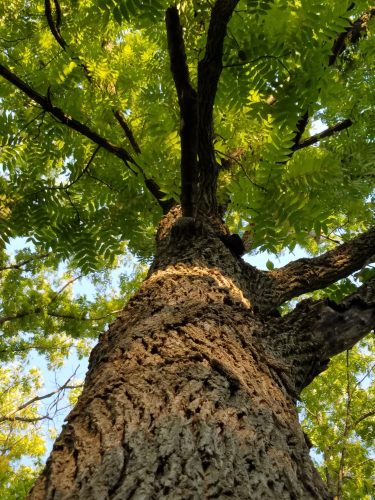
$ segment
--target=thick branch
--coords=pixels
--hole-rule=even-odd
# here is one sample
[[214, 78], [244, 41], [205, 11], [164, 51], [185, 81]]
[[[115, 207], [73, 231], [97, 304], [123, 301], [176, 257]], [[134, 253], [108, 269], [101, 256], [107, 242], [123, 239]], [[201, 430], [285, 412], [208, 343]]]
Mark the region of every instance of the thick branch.
[[318, 257], [312, 258], [305, 258], [294, 261], [283, 267], [270, 272], [269, 275], [272, 281], [270, 288], [273, 297], [271, 300], [275, 307], [290, 299], [299, 295], [325, 287], [338, 280], [348, 276], [355, 271], [362, 268], [367, 262], [371, 262], [375, 257], [375, 227], [353, 239]]
[[375, 15], [375, 7], [371, 7], [368, 11], [363, 14], [355, 21], [351, 25], [348, 29], [341, 33], [337, 36], [332, 49], [332, 53], [329, 59], [329, 66], [333, 66], [342, 52], [346, 49], [348, 42], [357, 43], [363, 34], [367, 30], [367, 26], [372, 17]]
[[181, 203], [183, 216], [188, 217], [195, 217], [195, 209], [196, 191], [198, 182], [197, 173], [198, 132], [197, 95], [190, 82], [183, 37], [182, 27], [180, 23], [178, 9], [174, 6], [167, 9], [166, 14], [166, 23], [171, 72], [173, 77], [177, 93], [180, 111], [181, 160]]
[[204, 204], [215, 206], [214, 199], [215, 201], [216, 186], [218, 171], [215, 159], [213, 144], [213, 109], [219, 80], [223, 67], [222, 62], [224, 42], [228, 23], [239, 0], [217, 0], [213, 6], [208, 31], [204, 58], [198, 63], [198, 101], [199, 135], [198, 151], [200, 167], [200, 179], [201, 199], [207, 198]]
[[[200, 131], [205, 131], [209, 136], [212, 132], [212, 125], [213, 107], [219, 79], [223, 67], [222, 62], [224, 41], [226, 34], [228, 23], [239, 0], [217, 0], [213, 7], [207, 37], [205, 56], [198, 64], [198, 86], [199, 108], [199, 117]], [[210, 135], [209, 139], [213, 139]]]
[[[317, 321], [315, 331], [319, 331], [323, 338], [323, 344], [322, 351], [326, 357], [331, 357], [353, 347], [357, 342], [375, 328], [375, 302], [367, 302], [358, 295], [354, 295], [337, 305], [333, 302], [329, 301], [325, 301], [321, 308], [320, 317]], [[374, 288], [375, 281], [371, 284]]]
[[327, 137], [334, 135], [336, 133], [346, 129], [350, 127], [353, 123], [349, 118], [330, 127], [325, 130], [306, 139], [301, 142], [296, 143], [294, 147], [293, 146], [293, 151], [295, 151], [312, 145]]
[[327, 368], [330, 357], [349, 349], [372, 330], [375, 326], [375, 277], [358, 289], [356, 293], [345, 298], [340, 304], [328, 299], [316, 301], [310, 299], [301, 301], [292, 312], [281, 318], [275, 320], [275, 329], [277, 333], [270, 340], [274, 347], [289, 365], [298, 392], [311, 383], [314, 378]]
[[45, 0], [45, 13], [48, 24], [52, 34], [57, 42], [62, 48], [65, 52], [67, 45], [65, 41], [60, 34], [59, 27], [61, 23], [61, 13], [59, 5], [57, 1], [55, 0], [55, 8], [57, 4], [57, 16], [56, 23], [54, 22], [52, 13], [52, 9], [50, 0]]

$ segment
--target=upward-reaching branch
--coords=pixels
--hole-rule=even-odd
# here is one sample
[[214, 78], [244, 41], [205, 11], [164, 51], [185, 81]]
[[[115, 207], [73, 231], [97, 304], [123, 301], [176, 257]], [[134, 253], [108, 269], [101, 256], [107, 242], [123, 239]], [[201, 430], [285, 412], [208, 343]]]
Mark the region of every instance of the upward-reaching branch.
[[214, 205], [215, 197], [217, 176], [218, 172], [215, 160], [213, 144], [213, 109], [219, 80], [223, 67], [222, 62], [224, 41], [226, 34], [228, 23], [239, 0], [217, 0], [213, 6], [208, 31], [204, 58], [198, 63], [198, 101], [199, 135], [198, 151], [200, 168], [200, 176], [201, 198], [207, 198], [206, 205]]
[[181, 203], [183, 216], [188, 217], [195, 217], [196, 205], [195, 207], [197, 185], [198, 185], [197, 172], [198, 130], [197, 95], [190, 82], [183, 37], [182, 28], [177, 7], [174, 6], [167, 9], [166, 14], [166, 25], [171, 69], [177, 93], [180, 111], [181, 158]]
[[[200, 132], [204, 132], [206, 140], [212, 140], [212, 126], [213, 108], [217, 90], [218, 83], [223, 67], [222, 62], [224, 41], [226, 34], [228, 23], [239, 0], [217, 0], [213, 7], [207, 35], [207, 40], [204, 58], [199, 62], [198, 69], [198, 87], [199, 109], [199, 118]], [[204, 143], [199, 146], [204, 147]]]
[[55, 39], [65, 52], [67, 45], [61, 34], [59, 29], [61, 22], [61, 12], [60, 7], [57, 0], [55, 0], [56, 16], [56, 24], [54, 21], [52, 13], [52, 9], [50, 0], [45, 0], [45, 13], [48, 24], [53, 35]]
[[269, 275], [272, 281], [271, 287], [273, 298], [273, 307], [276, 307], [286, 301], [301, 294], [313, 291], [327, 286], [339, 280], [348, 276], [355, 271], [361, 268], [368, 262], [372, 262], [375, 258], [375, 226], [368, 231], [357, 237], [318, 257], [312, 258], [304, 258], [294, 261], [283, 267], [270, 272]]

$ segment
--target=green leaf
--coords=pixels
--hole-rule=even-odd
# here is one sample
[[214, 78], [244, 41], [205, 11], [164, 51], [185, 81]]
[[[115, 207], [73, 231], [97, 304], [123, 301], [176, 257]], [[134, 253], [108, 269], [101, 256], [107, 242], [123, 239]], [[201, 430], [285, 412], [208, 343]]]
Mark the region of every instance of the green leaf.
[[274, 268], [274, 264], [271, 260], [267, 260], [266, 265], [267, 269], [269, 270], [273, 270]]

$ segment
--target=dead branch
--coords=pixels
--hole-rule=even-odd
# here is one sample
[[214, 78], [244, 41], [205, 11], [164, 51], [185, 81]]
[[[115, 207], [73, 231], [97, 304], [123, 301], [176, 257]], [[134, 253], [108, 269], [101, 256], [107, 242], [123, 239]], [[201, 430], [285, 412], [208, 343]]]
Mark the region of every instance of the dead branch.
[[9, 422], [18, 421], [23, 422], [34, 423], [38, 421], [47, 419], [51, 421], [53, 417], [47, 414], [47, 415], [36, 417], [25, 417], [17, 415], [17, 413], [21, 412], [34, 404], [39, 402], [50, 398], [55, 395], [59, 395], [69, 389], [73, 389], [77, 388], [82, 387], [82, 384], [75, 385], [70, 383], [77, 372], [77, 368], [74, 373], [67, 379], [65, 383], [58, 387], [54, 390], [46, 394], [39, 396], [39, 395], [32, 398], [21, 405], [7, 415], [0, 416], [0, 422]]

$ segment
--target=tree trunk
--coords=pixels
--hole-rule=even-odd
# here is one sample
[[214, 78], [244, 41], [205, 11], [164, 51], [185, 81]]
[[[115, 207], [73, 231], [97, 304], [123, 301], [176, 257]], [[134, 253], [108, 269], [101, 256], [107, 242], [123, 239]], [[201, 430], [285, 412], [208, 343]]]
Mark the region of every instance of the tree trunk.
[[77, 405], [70, 414], [43, 473], [30, 494], [31, 499], [202, 499], [216, 498], [263, 499], [325, 499], [329, 496], [309, 457], [309, 450], [298, 420], [295, 404], [296, 391], [291, 366], [268, 339], [276, 335], [275, 318], [255, 311], [244, 278], [244, 264], [215, 234], [191, 234], [185, 227], [183, 231], [168, 232], [160, 229], [158, 253], [147, 280], [119, 317], [102, 336], [92, 353], [84, 389]]

